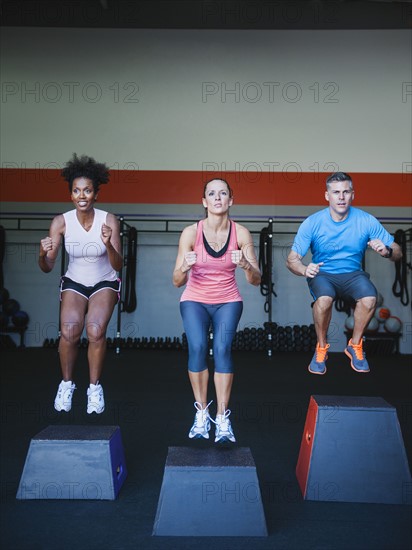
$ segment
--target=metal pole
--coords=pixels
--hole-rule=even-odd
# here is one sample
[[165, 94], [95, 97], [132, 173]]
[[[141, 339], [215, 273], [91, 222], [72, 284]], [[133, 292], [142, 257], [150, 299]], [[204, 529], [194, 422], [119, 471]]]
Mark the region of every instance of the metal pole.
[[[124, 290], [123, 285], [123, 264], [122, 262], [122, 266], [119, 271], [119, 277], [121, 281], [121, 287], [120, 298], [118, 302], [117, 309], [117, 318], [116, 341], [116, 345], [115, 350], [116, 354], [120, 354], [120, 348], [121, 326], [121, 315], [123, 302], [122, 298], [123, 290]], [[120, 223], [120, 230], [121, 250], [124, 258], [123, 263], [127, 261], [126, 255], [124, 253], [124, 237], [125, 225], [124, 218], [122, 217], [119, 219]]]
[[[61, 245], [60, 251], [61, 249], [61, 266], [60, 271], [61, 277], [63, 277], [65, 272], [65, 262], [66, 258], [65, 245], [65, 239], [63, 235]], [[61, 335], [61, 295], [59, 298], [59, 309], [58, 330], [58, 340], [60, 339]]]
[[268, 318], [269, 324], [268, 339], [269, 343], [268, 348], [268, 356], [271, 357], [272, 353], [272, 336], [271, 332], [272, 320], [272, 292], [273, 288], [272, 275], [272, 250], [273, 228], [273, 219], [269, 217], [268, 224], [269, 222], [268, 229], [269, 229], [268, 236], [268, 242], [266, 243], [267, 251], [266, 249], [267, 265], [268, 273], [269, 277], [268, 286]]
[[267, 257], [268, 261], [269, 283], [269, 322], [272, 323], [272, 293], [273, 289], [272, 274], [272, 250], [273, 228], [273, 221], [270, 217], [269, 222], [269, 232], [268, 237], [269, 239], [268, 244]]

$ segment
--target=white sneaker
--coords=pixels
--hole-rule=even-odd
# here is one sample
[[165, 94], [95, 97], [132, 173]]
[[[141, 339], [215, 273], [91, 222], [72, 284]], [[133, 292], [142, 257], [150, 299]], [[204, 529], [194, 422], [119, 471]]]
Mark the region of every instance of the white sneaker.
[[102, 386], [98, 382], [96, 385], [90, 384], [87, 392], [88, 400], [87, 409], [87, 413], [90, 414], [94, 412], [100, 415], [104, 411], [105, 407], [104, 395]]
[[197, 410], [195, 417], [194, 423], [189, 433], [189, 438], [202, 438], [209, 439], [209, 433], [211, 426], [210, 422], [210, 418], [208, 408], [212, 401], [203, 409], [199, 402], [195, 402], [194, 405]]
[[230, 409], [225, 411], [223, 415], [217, 415], [214, 423], [216, 424], [215, 437], [215, 442], [218, 443], [232, 442], [235, 443], [236, 441], [230, 421], [228, 417], [231, 413]]
[[71, 380], [66, 382], [62, 380], [59, 385], [57, 393], [55, 398], [54, 405], [55, 410], [68, 412], [71, 410], [72, 402], [72, 398], [74, 391], [76, 388], [75, 384], [73, 384]]

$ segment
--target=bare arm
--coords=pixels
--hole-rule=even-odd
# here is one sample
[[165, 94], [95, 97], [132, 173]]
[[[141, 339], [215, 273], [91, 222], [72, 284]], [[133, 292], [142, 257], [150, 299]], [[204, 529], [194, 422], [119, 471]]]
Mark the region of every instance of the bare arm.
[[193, 250], [195, 244], [196, 234], [196, 224], [194, 224], [185, 228], [180, 236], [178, 252], [173, 273], [173, 283], [175, 287], [180, 287], [187, 283], [188, 273], [192, 267], [196, 262], [196, 254]]
[[306, 265], [302, 262], [302, 258], [299, 254], [292, 250], [291, 250], [288, 256], [287, 260], [286, 265], [289, 270], [296, 275], [310, 278], [314, 278], [318, 274], [320, 270], [320, 266], [322, 266], [323, 262], [318, 263], [320, 264], [310, 263]]
[[115, 271], [119, 271], [121, 268], [123, 263], [123, 259], [121, 254], [120, 225], [117, 217], [112, 214], [108, 213], [106, 219], [106, 224], [102, 224], [101, 237], [104, 244], [105, 244], [111, 266]]
[[402, 251], [400, 247], [397, 243], [393, 242], [389, 247], [392, 251], [392, 253], [389, 252], [387, 247], [379, 239], [375, 239], [368, 242], [368, 246], [380, 255], [385, 258], [387, 258], [394, 262], [399, 261], [402, 257]]
[[253, 241], [250, 232], [244, 227], [238, 224], [236, 224], [238, 243], [240, 250], [232, 251], [232, 261], [244, 270], [247, 282], [255, 286], [259, 285], [261, 281], [261, 274], [255, 252]]
[[63, 215], [58, 215], [53, 219], [50, 227], [48, 236], [41, 240], [40, 245], [38, 264], [41, 270], [46, 273], [52, 271], [57, 257], [61, 242], [62, 236], [64, 235], [65, 223]]

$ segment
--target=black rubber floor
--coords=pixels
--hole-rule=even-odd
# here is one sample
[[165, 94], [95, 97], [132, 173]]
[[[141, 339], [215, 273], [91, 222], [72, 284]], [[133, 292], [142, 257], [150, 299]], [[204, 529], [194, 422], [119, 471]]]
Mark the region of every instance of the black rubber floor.
[[[106, 411], [100, 416], [86, 414], [87, 363], [86, 351], [81, 349], [76, 374], [76, 388], [71, 413], [57, 413], [53, 408], [53, 400], [60, 378], [57, 350], [36, 348], [19, 351], [1, 351], [1, 548], [5, 550], [47, 549], [106, 550], [141, 549], [226, 549], [230, 550], [291, 549], [336, 550], [340, 549], [403, 550], [412, 548], [412, 506], [303, 500], [296, 478], [295, 471], [310, 395], [380, 396], [396, 407], [410, 465], [412, 461], [412, 356], [369, 357], [371, 373], [363, 376], [354, 372], [343, 354], [330, 354], [326, 376], [312, 376], [306, 371], [311, 354], [285, 353], [268, 358], [264, 353], [235, 352], [236, 375], [231, 406], [231, 420], [240, 447], [250, 447], [256, 466], [269, 535], [265, 537], [159, 537], [152, 534], [168, 447], [197, 445], [186, 437], [195, 413], [186, 368], [186, 354], [180, 351], [122, 350], [120, 356], [109, 350], [102, 382], [105, 391]], [[112, 501], [76, 500], [16, 500], [16, 494], [31, 439], [45, 427], [58, 424], [120, 425], [129, 474], [117, 499]], [[212, 440], [202, 446], [213, 446]], [[215, 398], [211, 387], [210, 398]]]

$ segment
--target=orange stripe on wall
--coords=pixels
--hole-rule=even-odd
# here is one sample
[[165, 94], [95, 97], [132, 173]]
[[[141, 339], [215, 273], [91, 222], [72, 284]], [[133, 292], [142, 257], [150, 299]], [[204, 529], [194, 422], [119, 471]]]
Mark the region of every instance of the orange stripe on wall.
[[[324, 202], [325, 179], [330, 174], [309, 172], [224, 172], [180, 171], [111, 170], [110, 184], [101, 186], [99, 201], [107, 203], [199, 204], [203, 191], [203, 182], [214, 177], [224, 177], [233, 188], [235, 203], [241, 205], [318, 205]], [[64, 202], [69, 200], [68, 184], [60, 177], [60, 170], [52, 169], [26, 169], [4, 168], [0, 170], [1, 202]], [[412, 174], [392, 173], [350, 173], [354, 183], [356, 206], [371, 206], [402, 207], [412, 206]]]

